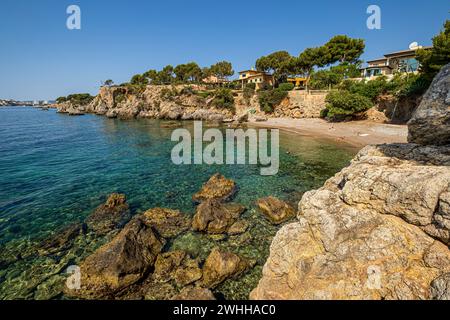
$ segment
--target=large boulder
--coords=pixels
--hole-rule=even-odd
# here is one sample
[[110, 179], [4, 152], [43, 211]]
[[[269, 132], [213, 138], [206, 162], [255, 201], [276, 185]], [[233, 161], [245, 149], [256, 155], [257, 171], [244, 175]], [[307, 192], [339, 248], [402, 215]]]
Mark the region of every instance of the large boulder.
[[222, 201], [226, 201], [231, 199], [237, 191], [237, 187], [234, 181], [230, 179], [226, 179], [223, 175], [217, 173], [210, 178], [202, 187], [200, 191], [193, 195], [193, 201], [199, 203], [206, 200], [211, 199]]
[[450, 64], [446, 64], [435, 78], [426, 94], [424, 96], [421, 103], [414, 114], [412, 118], [408, 123], [409, 134], [408, 139], [409, 142], [425, 145], [445, 145], [450, 144]]
[[257, 200], [257, 205], [261, 211], [269, 220], [273, 224], [277, 225], [282, 223], [294, 217], [295, 215], [295, 210], [289, 205], [283, 201], [274, 197], [271, 196]]
[[230, 252], [223, 251], [217, 248], [214, 248], [206, 260], [203, 267], [203, 274], [202, 285], [207, 288], [214, 288], [223, 282], [228, 279], [236, 279], [255, 265], [255, 261], [246, 259]]
[[193, 218], [192, 225], [193, 230], [206, 232], [212, 234], [219, 234], [226, 233], [229, 229], [237, 220], [245, 210], [245, 207], [239, 204], [233, 203], [222, 203], [216, 200], [206, 200], [199, 205]]
[[130, 211], [129, 206], [126, 201], [126, 197], [124, 194], [112, 193], [108, 198], [106, 202], [98, 207], [86, 220], [86, 223], [89, 230], [93, 231], [97, 234], [101, 235], [105, 234], [114, 229], [116, 229], [122, 226], [130, 216]]
[[[449, 149], [414, 145], [384, 145], [366, 147], [356, 156], [351, 165], [326, 182], [321, 189], [305, 193], [299, 205], [298, 221], [287, 225], [278, 232], [271, 245], [269, 257], [263, 270], [263, 277], [251, 295], [252, 299], [428, 299], [439, 295], [432, 293], [431, 283], [450, 271], [449, 229], [450, 214], [448, 198], [450, 182]], [[443, 279], [433, 285], [437, 291], [441, 291]]]
[[67, 290], [69, 295], [85, 298], [106, 298], [113, 297], [115, 293], [121, 290], [143, 278], [144, 276], [153, 265], [158, 255], [161, 251], [165, 243], [164, 239], [159, 238], [155, 233], [151, 227], [146, 226], [138, 217], [131, 221], [108, 243], [101, 247], [83, 261], [80, 266], [81, 278], [81, 289]]
[[162, 208], [154, 208], [146, 211], [142, 216], [142, 221], [148, 225], [153, 227], [162, 237], [167, 238], [172, 238], [189, 229], [191, 225], [191, 220], [188, 215], [182, 213], [181, 211]]

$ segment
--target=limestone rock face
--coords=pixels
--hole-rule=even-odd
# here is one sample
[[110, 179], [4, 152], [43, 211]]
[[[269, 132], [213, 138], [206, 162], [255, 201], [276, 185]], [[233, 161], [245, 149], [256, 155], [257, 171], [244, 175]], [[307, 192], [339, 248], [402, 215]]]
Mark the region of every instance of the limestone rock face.
[[103, 298], [111, 296], [119, 290], [124, 288], [140, 280], [154, 263], [165, 243], [164, 239], [159, 238], [153, 231], [151, 227], [147, 227], [138, 217], [131, 221], [108, 243], [104, 245], [84, 260], [80, 266], [81, 278], [81, 289], [77, 290], [70, 290], [68, 294], [74, 296], [85, 298]]
[[222, 251], [218, 248], [214, 248], [206, 260], [203, 269], [203, 278], [202, 282], [204, 287], [211, 288], [215, 287], [227, 279], [238, 277], [255, 265], [255, 261], [251, 261], [241, 257], [233, 253]]
[[295, 212], [293, 208], [283, 201], [271, 196], [270, 197], [259, 199], [257, 202], [257, 204], [262, 213], [269, 219], [272, 224], [280, 224], [290, 219], [295, 216]]
[[200, 191], [193, 195], [193, 201], [199, 203], [209, 199], [213, 199], [221, 201], [225, 201], [231, 199], [237, 191], [237, 187], [234, 181], [226, 178], [220, 174], [215, 174], [203, 185]]
[[421, 103], [414, 114], [412, 118], [408, 123], [409, 132], [408, 141], [412, 143], [416, 143], [424, 145], [445, 145], [450, 144], [450, 63], [442, 68], [438, 75], [434, 79], [432, 84], [427, 92], [424, 96]]
[[193, 219], [192, 226], [193, 230], [198, 231], [203, 231], [212, 234], [221, 234], [227, 232], [245, 210], [245, 207], [239, 204], [233, 203], [222, 203], [216, 200], [208, 200], [201, 203], [198, 207]]
[[450, 300], [450, 273], [448, 273], [436, 279], [431, 283], [431, 290], [432, 298], [438, 300]]
[[153, 227], [162, 237], [167, 238], [171, 238], [176, 236], [190, 228], [191, 222], [189, 217], [178, 210], [174, 210], [162, 208], [154, 208], [145, 212], [142, 216], [142, 221], [148, 225]]
[[122, 194], [112, 193], [108, 198], [106, 202], [98, 207], [93, 214], [90, 215], [86, 220], [87, 225], [90, 230], [100, 235], [105, 234], [114, 229], [120, 227], [120, 224], [124, 222], [130, 215], [130, 210], [128, 205], [126, 202], [126, 196]]
[[271, 245], [269, 257], [263, 270], [263, 277], [251, 295], [252, 299], [429, 299], [435, 297], [441, 298], [447, 294], [447, 277], [439, 278], [450, 272], [449, 232], [450, 228], [450, 209], [448, 196], [450, 185], [449, 149], [408, 144], [368, 146], [360, 152], [348, 167], [326, 182], [321, 189], [305, 193], [299, 205], [298, 221], [285, 226], [278, 232]]
[[74, 115], [89, 113], [104, 115], [110, 118], [130, 119], [135, 118], [148, 118], [174, 120], [182, 119], [185, 120], [211, 120], [220, 121], [225, 118], [233, 116], [232, 112], [227, 109], [214, 107], [209, 100], [201, 97], [186, 89], [184, 85], [175, 86], [161, 85], [149, 85], [141, 90], [137, 90], [124, 86], [101, 87], [98, 95], [89, 104], [81, 106], [71, 104], [70, 102], [66, 103], [57, 104], [58, 112]]

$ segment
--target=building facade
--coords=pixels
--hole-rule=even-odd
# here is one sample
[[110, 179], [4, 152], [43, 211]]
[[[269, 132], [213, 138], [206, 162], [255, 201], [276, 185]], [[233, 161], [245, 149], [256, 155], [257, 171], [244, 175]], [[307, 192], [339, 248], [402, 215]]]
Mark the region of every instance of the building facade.
[[265, 86], [273, 86], [274, 84], [274, 77], [271, 75], [267, 73], [258, 71], [251, 69], [252, 70], [247, 70], [239, 72], [239, 77], [238, 81], [240, 81], [243, 89], [247, 83], [254, 83], [257, 90], [262, 88]]
[[[418, 72], [420, 65], [416, 58], [416, 54], [417, 50], [423, 48], [418, 46], [408, 50], [401, 51], [385, 54], [383, 58], [379, 58], [374, 60], [367, 61], [368, 65], [367, 67], [361, 69], [361, 76], [364, 78], [370, 78], [383, 75], [390, 77], [397, 73], [414, 73]], [[425, 49], [429, 49], [432, 47], [426, 47]]]

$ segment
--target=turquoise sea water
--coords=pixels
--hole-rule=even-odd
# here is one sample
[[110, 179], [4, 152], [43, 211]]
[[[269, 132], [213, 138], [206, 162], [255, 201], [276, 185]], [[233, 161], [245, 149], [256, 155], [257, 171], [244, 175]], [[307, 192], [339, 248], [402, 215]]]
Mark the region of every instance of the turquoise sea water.
[[[261, 176], [258, 165], [209, 166], [205, 165], [173, 165], [170, 158], [170, 152], [175, 143], [169, 139], [174, 128], [165, 128], [162, 121], [152, 120], [134, 120], [126, 121], [91, 115], [76, 117], [31, 108], [13, 107], [1, 107], [0, 115], [0, 250], [20, 251], [69, 223], [82, 220], [87, 216], [113, 192], [125, 193], [134, 213], [158, 206], [178, 209], [193, 215], [195, 208], [190, 198], [212, 174], [218, 172], [235, 180], [239, 187], [239, 191], [234, 201], [244, 204], [249, 209], [244, 215], [254, 223], [245, 245], [237, 239], [217, 242], [203, 235], [188, 233], [181, 236], [171, 244], [173, 248], [187, 250], [193, 255], [205, 257], [213, 246], [218, 245], [258, 260], [258, 266], [249, 274], [239, 281], [230, 281], [217, 289], [217, 293], [228, 299], [245, 298], [256, 284], [268, 252], [270, 241], [278, 228], [268, 224], [256, 210], [254, 203], [258, 198], [270, 195], [276, 196], [296, 205], [304, 192], [316, 188], [346, 165], [354, 154], [355, 150], [321, 140], [280, 131], [280, 170], [276, 176]], [[51, 265], [62, 262], [30, 255], [26, 258], [0, 261], [0, 298], [53, 298], [58, 296], [52, 288], [60, 277], [57, 273], [65, 266], [55, 269]], [[70, 262], [77, 262], [94, 248], [86, 244], [83, 252], [70, 258]], [[192, 130], [192, 123], [186, 121], [183, 126]]]

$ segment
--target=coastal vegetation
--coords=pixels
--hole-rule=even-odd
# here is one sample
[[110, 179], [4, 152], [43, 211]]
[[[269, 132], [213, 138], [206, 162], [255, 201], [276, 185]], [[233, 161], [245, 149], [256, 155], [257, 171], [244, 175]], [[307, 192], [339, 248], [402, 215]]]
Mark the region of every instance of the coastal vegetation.
[[218, 108], [233, 109], [234, 107], [234, 98], [233, 94], [231, 90], [226, 88], [219, 88], [214, 92], [213, 105]]
[[288, 92], [291, 86], [280, 86], [277, 88], [272, 88], [264, 90], [260, 90], [258, 93], [258, 99], [260, 106], [261, 110], [267, 113], [272, 113], [277, 106], [288, 96]]
[[201, 68], [196, 62], [189, 62], [185, 64], [181, 64], [176, 66], [168, 65], [159, 71], [151, 69], [141, 74], [134, 75], [130, 81], [130, 84], [135, 85], [145, 85], [149, 84], [158, 85], [183, 84], [191, 84], [200, 83], [204, 79], [212, 76], [222, 80], [226, 80], [235, 73], [231, 63], [227, 61], [221, 61], [208, 67]]
[[94, 97], [87, 93], [82, 93], [80, 94], [73, 94], [69, 95], [66, 97], [58, 97], [56, 100], [57, 103], [60, 103], [69, 102], [75, 105], [85, 105], [91, 102], [94, 98]]
[[[321, 46], [308, 48], [295, 56], [284, 50], [277, 51], [257, 59], [255, 65], [257, 70], [273, 76], [274, 82], [248, 83], [244, 84], [240, 81], [227, 81], [234, 73], [232, 64], [227, 61], [220, 61], [208, 67], [202, 67], [193, 61], [175, 66], [168, 65], [159, 70], [151, 69], [141, 74], [134, 75], [129, 82], [116, 86], [112, 80], [105, 81], [104, 86], [114, 89], [114, 106], [120, 105], [124, 109], [127, 96], [134, 95], [140, 100], [143, 107], [129, 113], [129, 117], [152, 108], [161, 102], [154, 102], [151, 106], [145, 107], [144, 95], [151, 95], [151, 91], [144, 93], [149, 85], [161, 85], [166, 87], [157, 90], [160, 100], [166, 100], [173, 104], [169, 109], [177, 111], [167, 113], [170, 118], [180, 114], [180, 106], [197, 102], [199, 110], [207, 106], [235, 113], [235, 105], [241, 103], [253, 110], [258, 109], [254, 104], [259, 104], [259, 110], [264, 113], [283, 116], [283, 106], [289, 104], [289, 91], [296, 89], [294, 83], [296, 78], [303, 78], [304, 89], [326, 91], [318, 93], [324, 95], [329, 92], [328, 97], [322, 99], [316, 112], [297, 110], [289, 110], [289, 116], [302, 117], [309, 115], [319, 116], [319, 110], [322, 117], [330, 121], [360, 119], [366, 117], [366, 111], [372, 107], [380, 108], [380, 104], [385, 104], [377, 112], [384, 112], [385, 117], [392, 119], [397, 113], [399, 121], [407, 121], [416, 107], [420, 97], [428, 88], [433, 77], [442, 66], [450, 61], [450, 22], [446, 21], [443, 31], [433, 38], [433, 47], [417, 50], [417, 58], [421, 65], [419, 73], [399, 73], [390, 78], [379, 76], [369, 80], [361, 78], [361, 56], [365, 48], [364, 40], [351, 38], [345, 35], [337, 35]], [[81, 94], [58, 98], [57, 103], [69, 101], [75, 105], [83, 105], [92, 101], [93, 97]], [[143, 112], [143, 116], [150, 117], [161, 111], [158, 106], [154, 112]], [[402, 105], [401, 110], [396, 112], [398, 104]], [[194, 95], [199, 99], [190, 99]], [[242, 100], [234, 100], [240, 96]], [[113, 111], [110, 116], [116, 116]], [[104, 112], [101, 107], [100, 113]]]
[[[365, 98], [370, 99], [372, 105], [378, 102], [380, 97], [387, 94], [392, 95], [397, 101], [421, 96], [429, 87], [433, 78], [442, 67], [450, 62], [450, 21], [446, 21], [443, 31], [433, 38], [433, 47], [428, 49], [419, 49], [417, 53], [417, 58], [420, 63], [419, 74], [396, 74], [389, 82], [386, 77], [380, 76], [375, 79], [368, 81], [364, 80], [360, 81], [345, 79], [345, 75], [340, 72], [343, 65], [337, 67], [333, 67], [326, 71], [319, 71], [311, 77], [311, 84], [322, 89], [328, 85], [330, 88], [334, 86], [338, 91], [329, 93], [326, 99], [327, 105], [321, 114], [329, 120], [346, 119], [351, 119], [358, 116], [361, 112], [370, 108], [368, 102]], [[352, 69], [349, 73], [353, 74]]]

